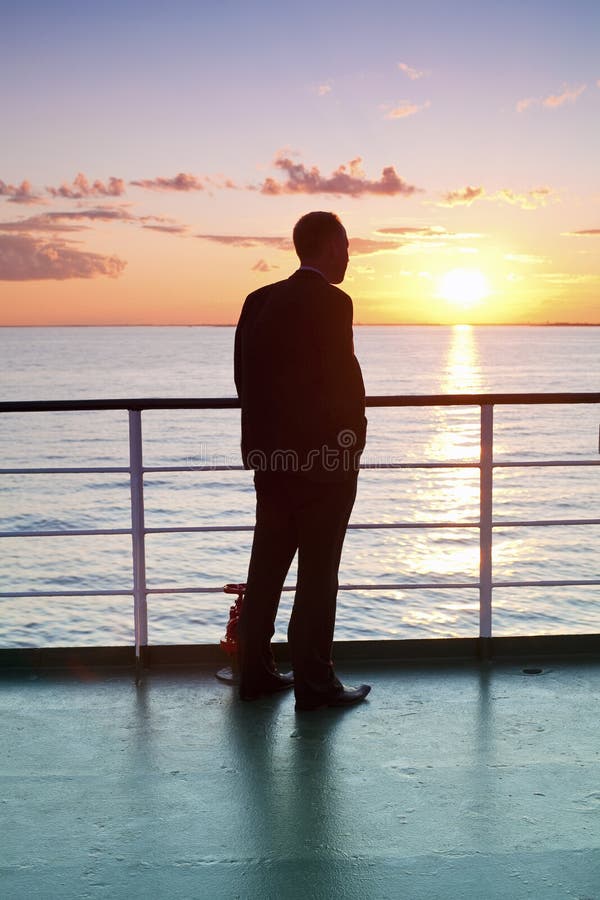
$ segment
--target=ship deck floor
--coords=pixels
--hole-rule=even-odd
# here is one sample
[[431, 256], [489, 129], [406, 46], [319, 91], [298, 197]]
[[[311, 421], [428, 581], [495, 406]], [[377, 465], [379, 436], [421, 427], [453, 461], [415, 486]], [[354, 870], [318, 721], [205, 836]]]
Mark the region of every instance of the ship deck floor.
[[600, 899], [600, 662], [543, 660], [541, 675], [524, 675], [522, 661], [422, 664], [344, 663], [337, 670], [346, 683], [370, 682], [374, 687], [366, 703], [351, 709], [296, 713], [291, 693], [245, 704], [208, 669], [167, 669], [146, 671], [139, 687], [127, 669], [7, 670], [0, 681], [0, 802], [3, 824], [0, 846], [0, 893], [8, 900], [111, 898], [239, 900], [497, 900]]

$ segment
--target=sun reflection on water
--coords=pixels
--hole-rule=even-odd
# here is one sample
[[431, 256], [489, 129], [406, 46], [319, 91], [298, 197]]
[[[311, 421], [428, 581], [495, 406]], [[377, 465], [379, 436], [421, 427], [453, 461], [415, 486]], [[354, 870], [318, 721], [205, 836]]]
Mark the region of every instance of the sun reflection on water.
[[[444, 581], [476, 581], [478, 576], [479, 544], [477, 529], [453, 528], [423, 532], [422, 540], [414, 543], [415, 552], [409, 552], [402, 562], [409, 571]], [[473, 468], [458, 468], [438, 471], [435, 478], [423, 477], [421, 519], [430, 522], [477, 522], [479, 517], [479, 471]], [[439, 407], [434, 410], [433, 431], [426, 450], [426, 459], [431, 462], [460, 462], [477, 463], [479, 456], [480, 435], [479, 406]], [[439, 391], [447, 394], [478, 393], [483, 390], [483, 378], [479, 353], [472, 327], [468, 325], [457, 325], [452, 328]], [[450, 593], [444, 607], [450, 609], [458, 600]]]

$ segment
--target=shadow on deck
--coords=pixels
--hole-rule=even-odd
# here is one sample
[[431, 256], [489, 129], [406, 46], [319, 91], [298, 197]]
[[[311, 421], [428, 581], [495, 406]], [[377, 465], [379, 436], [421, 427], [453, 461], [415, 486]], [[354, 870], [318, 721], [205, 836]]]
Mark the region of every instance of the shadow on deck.
[[1, 801], [4, 824], [0, 853], [2, 895], [13, 900], [24, 898], [187, 898], [269, 900], [419, 900], [600, 898], [600, 665], [595, 659], [545, 659], [538, 666], [542, 674], [524, 675], [524, 661], [409, 663], [342, 661], [336, 668], [346, 683], [370, 682], [374, 687], [368, 700], [357, 708], [296, 714], [291, 693], [244, 704], [206, 668], [151, 669], [137, 688], [130, 670], [74, 665], [69, 669], [4, 669], [0, 683], [3, 726], [0, 738]]

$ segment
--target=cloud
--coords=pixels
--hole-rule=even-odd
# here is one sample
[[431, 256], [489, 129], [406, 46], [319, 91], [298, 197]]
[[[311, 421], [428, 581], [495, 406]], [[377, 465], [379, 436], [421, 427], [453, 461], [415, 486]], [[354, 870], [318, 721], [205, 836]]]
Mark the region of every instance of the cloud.
[[405, 118], [416, 114], [430, 107], [431, 105], [430, 101], [426, 101], [424, 104], [419, 105], [417, 104], [405, 103], [391, 110], [386, 114], [385, 118], [390, 119]]
[[425, 70], [421, 71], [414, 68], [403, 62], [398, 63], [398, 67], [409, 79], [414, 80], [418, 80], [430, 74], [430, 72]]
[[204, 234], [199, 234], [195, 236], [200, 239], [241, 248], [247, 248], [265, 246], [286, 251], [294, 249], [292, 240], [288, 238], [268, 236], [228, 235]]
[[549, 200], [556, 198], [555, 192], [551, 189], [547, 187], [540, 187], [524, 193], [519, 193], [515, 192], [510, 189], [503, 189], [487, 197], [487, 199], [492, 201], [496, 200], [503, 201], [510, 204], [519, 206], [521, 209], [530, 210], [545, 206]]
[[362, 158], [358, 157], [352, 160], [347, 165], [341, 164], [330, 176], [323, 176], [316, 165], [309, 169], [302, 163], [294, 163], [290, 158], [279, 156], [274, 161], [275, 167], [285, 172], [287, 177], [285, 181], [278, 181], [273, 178], [268, 177], [260, 188], [261, 193], [270, 196], [286, 194], [332, 194], [338, 196], [346, 195], [355, 198], [366, 194], [394, 196], [399, 194], [409, 196], [420, 189], [407, 183], [397, 174], [394, 166], [384, 167], [380, 180], [368, 180], [362, 169]]
[[385, 227], [376, 229], [376, 234], [395, 236], [401, 235], [407, 237], [416, 237], [420, 238], [433, 236], [438, 237], [442, 236], [446, 237], [450, 234], [441, 226], [401, 226], [399, 227]]
[[[195, 237], [205, 240], [238, 248], [245, 248], [266, 247], [283, 251], [293, 251], [293, 242], [288, 238], [268, 236], [230, 235], [199, 234]], [[376, 253], [395, 251], [406, 242], [395, 240], [367, 239], [356, 237], [349, 240], [349, 251], [352, 256], [370, 255]]]
[[517, 112], [521, 113], [533, 106], [541, 105], [546, 108], [551, 109], [558, 108], [566, 104], [575, 102], [583, 93], [587, 89], [587, 84], [582, 84], [576, 87], [563, 86], [562, 94], [551, 94], [543, 98], [537, 97], [529, 97], [521, 99], [516, 103], [516, 108]]
[[518, 101], [516, 105], [516, 109], [519, 113], [523, 112], [531, 106], [537, 104], [539, 101], [534, 97], [527, 97], [529, 98], [524, 98]]
[[8, 202], [23, 204], [37, 204], [46, 202], [42, 197], [33, 193], [31, 183], [27, 180], [23, 180], [20, 185], [16, 186], [11, 184], [7, 184], [0, 179], [0, 196], [4, 196], [8, 198]]
[[185, 234], [187, 231], [187, 227], [182, 225], [159, 225], [143, 224], [142, 227], [146, 229], [169, 234]]
[[279, 266], [270, 264], [266, 262], [267, 261], [262, 258], [257, 261], [257, 263], [251, 267], [251, 270], [263, 273], [266, 273], [279, 268]]
[[543, 106], [550, 108], [554, 108], [562, 106], [567, 103], [574, 103], [578, 98], [586, 89], [587, 85], [583, 84], [575, 88], [570, 88], [565, 85], [561, 94], [555, 95], [550, 95], [543, 100]]
[[114, 278], [119, 277], [127, 263], [115, 256], [109, 257], [71, 247], [64, 242], [43, 240], [29, 235], [0, 235], [0, 280], [11, 281], [50, 280], [63, 280], [77, 278], [92, 278], [103, 275]]
[[401, 236], [405, 238], [405, 243], [408, 244], [414, 242], [418, 243], [423, 241], [426, 243], [433, 242], [437, 246], [442, 246], [447, 240], [454, 241], [479, 239], [483, 236], [479, 233], [471, 232], [449, 232], [442, 226], [412, 226], [388, 227], [376, 229], [375, 234], [386, 236]]
[[450, 191], [443, 195], [442, 200], [436, 205], [447, 207], [451, 207], [459, 205], [465, 205], [470, 206], [474, 201], [482, 198], [485, 194], [484, 188], [480, 186], [476, 187], [467, 186], [454, 191]]
[[109, 196], [116, 197], [125, 194], [125, 183], [123, 179], [111, 176], [107, 184], [97, 179], [91, 184], [85, 175], [80, 172], [76, 176], [71, 185], [64, 183], [58, 188], [52, 187], [46, 187], [49, 196], [70, 199], [81, 199], [92, 196]]
[[136, 221], [136, 217], [122, 208], [101, 208], [63, 212], [58, 211], [45, 213], [20, 220], [0, 223], [0, 231], [23, 232], [39, 231], [50, 232], [69, 232], [85, 230], [86, 226], [79, 223], [86, 220], [112, 221], [116, 220], [127, 221]]
[[573, 236], [577, 237], [584, 236], [600, 236], [600, 228], [595, 229], [591, 228], [592, 229], [582, 229], [571, 232], [565, 233], [565, 236]]
[[202, 180], [197, 176], [187, 173], [180, 173], [175, 176], [170, 178], [158, 177], [154, 179], [149, 179], [130, 181], [131, 186], [141, 187], [145, 189], [159, 191], [176, 191], [183, 192], [204, 190], [205, 186]]
[[332, 85], [329, 83], [325, 83], [317, 86], [317, 94], [320, 96], [324, 96], [332, 91]]
[[518, 206], [522, 209], [532, 210], [546, 205], [548, 201], [558, 199], [555, 192], [549, 187], [539, 187], [523, 193], [519, 193], [507, 188], [498, 191], [489, 195], [482, 186], [475, 187], [467, 186], [458, 190], [448, 192], [442, 196], [442, 200], [436, 205], [444, 207], [451, 207], [459, 205], [470, 206], [475, 200], [484, 199], [492, 202], [499, 201]]
[[[206, 185], [220, 189], [235, 190], [239, 189], [237, 184], [231, 179], [221, 174], [222, 175], [210, 176], [205, 176], [204, 181]], [[201, 190], [202, 186], [197, 188], [190, 188], [190, 190]]]
[[27, 233], [39, 231], [49, 233], [76, 232], [86, 230], [89, 226], [84, 222], [123, 222], [129, 224], [140, 224], [144, 228], [149, 228], [170, 233], [182, 233], [186, 232], [186, 226], [176, 223], [172, 218], [150, 215], [138, 217], [122, 206], [102, 206], [96, 208], [68, 211], [53, 211], [19, 220], [7, 222], [0, 222], [0, 231], [8, 232]]
[[385, 240], [357, 238], [351, 238], [349, 242], [349, 250], [350, 256], [367, 256], [385, 253], [395, 252], [404, 245], [404, 241], [392, 240]]
[[53, 220], [59, 220], [76, 221], [80, 220], [117, 221], [137, 221], [137, 217], [132, 214], [126, 209], [120, 206], [106, 206], [80, 210], [64, 212], [52, 212], [47, 214], [47, 218]]
[[19, 233], [36, 231], [51, 232], [74, 232], [83, 230], [86, 226], [81, 225], [65, 224], [58, 220], [50, 214], [40, 214], [42, 215], [27, 217], [29, 218], [14, 221], [0, 222], [0, 231], [7, 232], [14, 232]]

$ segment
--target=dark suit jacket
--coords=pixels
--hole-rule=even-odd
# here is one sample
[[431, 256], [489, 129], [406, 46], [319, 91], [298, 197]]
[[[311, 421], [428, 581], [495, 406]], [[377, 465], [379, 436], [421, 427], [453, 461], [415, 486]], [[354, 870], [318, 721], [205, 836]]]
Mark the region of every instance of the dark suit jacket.
[[315, 271], [300, 269], [287, 279], [264, 287], [249, 295], [244, 304], [235, 334], [235, 381], [242, 408], [242, 454], [245, 467], [270, 471], [297, 471], [316, 481], [344, 480], [355, 475], [365, 442], [366, 430], [364, 385], [359, 364], [354, 355], [352, 327], [353, 308], [351, 298]]

